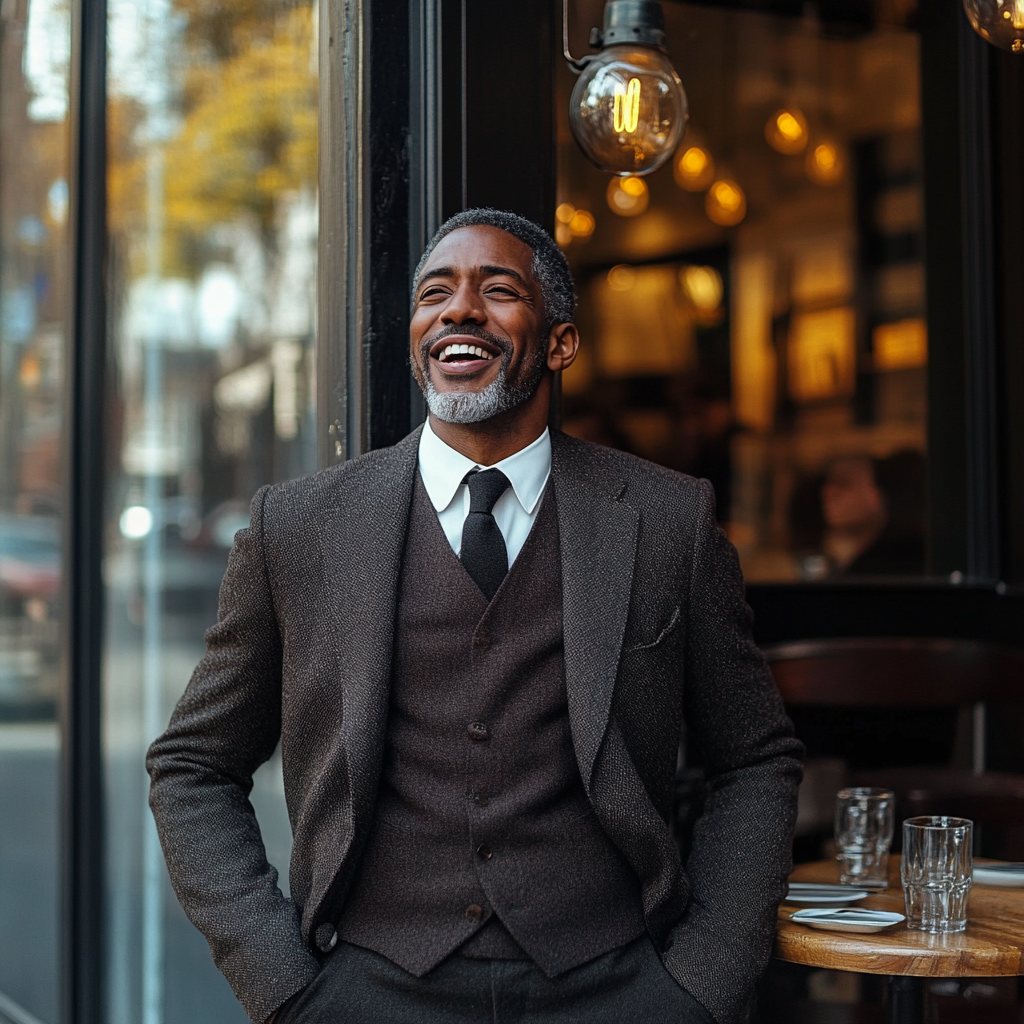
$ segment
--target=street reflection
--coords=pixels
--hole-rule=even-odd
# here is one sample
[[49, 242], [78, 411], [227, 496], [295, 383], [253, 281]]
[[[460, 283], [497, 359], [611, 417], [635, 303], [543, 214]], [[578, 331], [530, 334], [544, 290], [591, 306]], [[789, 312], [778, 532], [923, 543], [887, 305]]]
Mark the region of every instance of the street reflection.
[[6, 1014], [56, 1024], [58, 986], [58, 867], [59, 745], [56, 721], [59, 675], [62, 502], [59, 461], [62, 441], [61, 386], [67, 292], [68, 149], [67, 134], [70, 7], [61, 0], [19, 0], [0, 7], [0, 326], [0, 1000]]
[[[163, 728], [203, 651], [203, 631], [216, 620], [218, 590], [235, 532], [248, 524], [249, 498], [260, 485], [314, 470], [314, 320], [317, 228], [317, 50], [315, 5], [267, 1], [115, 0], [109, 5], [109, 74], [112, 382], [108, 424], [110, 471], [105, 561], [108, 606], [105, 669], [105, 739], [108, 794], [109, 950], [108, 1005], [111, 1024], [245, 1021], [245, 1016], [213, 964], [203, 938], [185, 919], [171, 892], [146, 802], [145, 747]], [[291, 841], [277, 759], [257, 773], [252, 799], [263, 826], [269, 859], [286, 875]]]

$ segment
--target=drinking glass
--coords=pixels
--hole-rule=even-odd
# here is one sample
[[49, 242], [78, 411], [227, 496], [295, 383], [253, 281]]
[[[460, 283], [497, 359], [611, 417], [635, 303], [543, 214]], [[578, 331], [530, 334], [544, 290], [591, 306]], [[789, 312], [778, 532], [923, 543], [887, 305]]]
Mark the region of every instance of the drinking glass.
[[952, 933], [965, 931], [967, 921], [967, 904], [973, 869], [972, 846], [972, 823], [969, 819], [941, 816], [922, 816], [905, 820], [903, 824], [903, 848], [901, 872], [906, 904], [907, 928], [934, 933]]
[[865, 885], [884, 888], [888, 883], [888, 857], [894, 829], [895, 794], [887, 789], [863, 787], [841, 789], [836, 796], [835, 835], [840, 874], [840, 883], [844, 885]]

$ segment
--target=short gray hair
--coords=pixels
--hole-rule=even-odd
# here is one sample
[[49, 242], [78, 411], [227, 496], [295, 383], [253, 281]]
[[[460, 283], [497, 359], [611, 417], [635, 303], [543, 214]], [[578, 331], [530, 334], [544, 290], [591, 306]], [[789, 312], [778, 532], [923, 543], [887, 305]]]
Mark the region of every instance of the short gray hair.
[[565, 256], [546, 231], [536, 224], [514, 213], [490, 208], [479, 208], [462, 211], [450, 218], [440, 226], [428, 244], [416, 268], [413, 278], [413, 305], [415, 305], [415, 291], [425, 264], [440, 241], [453, 231], [466, 227], [480, 225], [494, 227], [513, 235], [532, 249], [533, 255], [531, 270], [540, 287], [544, 304], [546, 328], [573, 321], [576, 303], [574, 283]]

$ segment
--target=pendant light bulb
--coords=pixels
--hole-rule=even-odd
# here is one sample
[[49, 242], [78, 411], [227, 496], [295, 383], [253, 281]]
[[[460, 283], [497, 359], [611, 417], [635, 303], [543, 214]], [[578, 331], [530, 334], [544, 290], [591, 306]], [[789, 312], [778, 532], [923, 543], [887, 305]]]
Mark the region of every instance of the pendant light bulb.
[[603, 171], [619, 176], [647, 175], [670, 159], [682, 138], [688, 115], [688, 98], [665, 50], [664, 18], [660, 3], [649, 0], [607, 0], [603, 31], [591, 33], [592, 44], [602, 46], [601, 53], [575, 62], [566, 50], [566, 57], [573, 69], [581, 71], [570, 100], [570, 122], [573, 133], [584, 154]]
[[1014, 53], [1024, 55], [1024, 0], [963, 0], [964, 8], [969, 21], [975, 31], [991, 44]]

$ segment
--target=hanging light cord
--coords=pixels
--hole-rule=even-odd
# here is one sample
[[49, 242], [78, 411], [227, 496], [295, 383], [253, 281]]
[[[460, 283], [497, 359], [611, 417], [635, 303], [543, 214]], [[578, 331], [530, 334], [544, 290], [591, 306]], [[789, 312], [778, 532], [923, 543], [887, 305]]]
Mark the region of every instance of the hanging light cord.
[[575, 59], [571, 54], [569, 46], [568, 5], [568, 0], [562, 0], [563, 14], [563, 55], [568, 65], [573, 72], [579, 74], [583, 69], [585, 65], [585, 59], [582, 61]]

